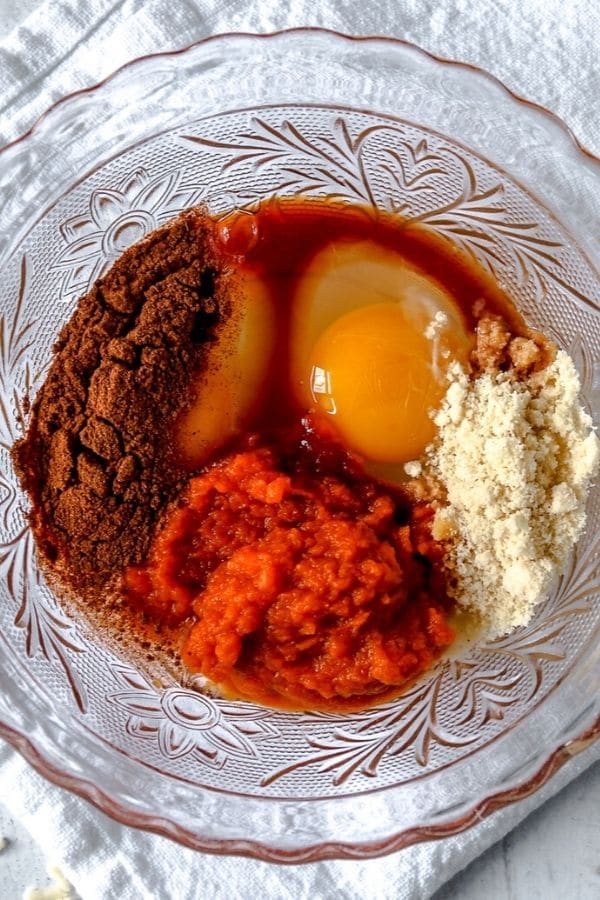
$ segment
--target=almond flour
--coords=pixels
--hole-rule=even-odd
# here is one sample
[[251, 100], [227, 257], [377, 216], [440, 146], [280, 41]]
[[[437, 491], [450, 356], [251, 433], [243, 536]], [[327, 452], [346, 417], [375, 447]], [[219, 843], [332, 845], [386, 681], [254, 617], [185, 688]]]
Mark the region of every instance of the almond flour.
[[441, 408], [434, 420], [439, 430], [437, 441], [429, 448], [429, 467], [447, 490], [447, 504], [437, 511], [433, 536], [448, 543], [448, 569], [453, 579], [451, 591], [460, 607], [477, 613], [490, 636], [498, 636], [528, 622], [537, 604], [548, 594], [552, 582], [564, 567], [567, 557], [585, 525], [585, 503], [590, 481], [598, 469], [600, 444], [590, 418], [579, 403], [580, 382], [572, 360], [560, 350], [551, 364], [542, 371], [518, 382], [510, 373], [485, 372], [473, 380], [457, 365], [451, 367], [448, 376], [451, 382]]

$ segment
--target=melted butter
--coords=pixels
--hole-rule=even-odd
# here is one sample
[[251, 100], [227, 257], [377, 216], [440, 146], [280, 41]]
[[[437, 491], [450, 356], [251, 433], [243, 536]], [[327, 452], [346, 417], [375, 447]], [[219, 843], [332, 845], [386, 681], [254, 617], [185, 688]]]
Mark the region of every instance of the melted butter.
[[264, 282], [254, 274], [241, 271], [229, 287], [233, 300], [231, 313], [218, 328], [216, 334], [218, 352], [210, 352], [215, 348], [209, 347], [206, 368], [200, 372], [194, 385], [194, 398], [179, 422], [177, 441], [183, 459], [188, 465], [199, 466], [222, 445], [228, 442], [244, 429], [263, 390], [275, 339], [275, 323], [270, 294]]

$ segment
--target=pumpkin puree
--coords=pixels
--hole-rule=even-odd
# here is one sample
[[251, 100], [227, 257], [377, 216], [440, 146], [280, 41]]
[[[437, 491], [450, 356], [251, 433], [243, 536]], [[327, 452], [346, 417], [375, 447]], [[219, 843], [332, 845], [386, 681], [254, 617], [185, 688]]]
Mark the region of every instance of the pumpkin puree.
[[[187, 490], [158, 535], [146, 565], [127, 569], [124, 579], [129, 600], [155, 621], [182, 626], [184, 663], [193, 671], [201, 671], [228, 695], [288, 708], [345, 709], [360, 707], [389, 696], [428, 667], [455, 636], [446, 619], [440, 545], [430, 537], [431, 509], [427, 504], [404, 505], [382, 485], [365, 476], [324, 474], [285, 460], [274, 446], [233, 452], [204, 473], [190, 479]], [[341, 472], [338, 460], [331, 468]]]

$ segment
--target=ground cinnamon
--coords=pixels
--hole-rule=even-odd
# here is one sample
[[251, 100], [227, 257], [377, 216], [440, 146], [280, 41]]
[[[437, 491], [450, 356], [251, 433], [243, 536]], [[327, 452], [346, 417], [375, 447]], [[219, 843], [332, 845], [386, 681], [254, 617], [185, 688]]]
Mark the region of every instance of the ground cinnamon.
[[27, 434], [14, 446], [13, 457], [18, 473], [33, 502], [32, 523], [41, 552], [73, 588], [100, 583], [124, 566], [141, 561], [146, 555], [157, 517], [187, 478], [170, 453], [169, 426], [185, 402], [191, 378], [199, 371], [206, 347], [220, 321], [227, 315], [227, 303], [211, 246], [209, 219], [193, 209], [129, 249], [80, 301], [75, 312], [59, 336], [51, 368], [33, 406]]

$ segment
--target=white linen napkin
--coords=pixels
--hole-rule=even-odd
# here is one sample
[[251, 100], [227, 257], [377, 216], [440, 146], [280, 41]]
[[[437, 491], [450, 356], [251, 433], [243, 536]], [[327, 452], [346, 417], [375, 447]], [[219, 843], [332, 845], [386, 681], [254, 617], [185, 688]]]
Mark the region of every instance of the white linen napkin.
[[0, 145], [24, 132], [53, 100], [98, 81], [135, 56], [182, 47], [205, 36], [228, 31], [266, 32], [291, 27], [314, 25], [354, 34], [383, 34], [408, 39], [438, 55], [477, 64], [502, 79], [513, 91], [550, 108], [565, 120], [588, 148], [600, 156], [600, 6], [593, 0], [535, 0], [519, 3], [507, 0], [383, 0], [205, 0], [45, 0], [16, 30], [0, 43]]
[[[317, 25], [356, 34], [387, 34], [411, 40], [439, 55], [475, 63], [498, 75], [512, 89], [555, 110], [566, 121], [584, 145], [600, 155], [600, 7], [592, 0], [569, 3], [566, 17], [564, 0], [533, 0], [521, 5], [509, 0], [481, 0], [470, 5], [461, 0], [373, 0], [368, 4], [347, 0], [128, 0], [46, 0], [0, 44], [0, 145], [20, 135], [55, 100], [69, 92], [93, 84], [136, 55], [181, 47], [208, 34], [236, 30], [261, 32], [304, 25]], [[460, 836], [413, 847], [379, 860], [326, 862], [300, 866], [277, 866], [241, 858], [217, 858], [184, 849], [166, 839], [120, 826], [75, 796], [46, 783], [14, 751], [0, 743], [0, 799], [29, 830], [52, 862], [60, 864], [84, 900], [154, 900], [217, 898], [248, 900], [261, 895], [278, 899], [333, 898], [343, 900], [366, 896], [383, 900], [424, 899], [596, 759], [600, 759], [600, 743], [571, 761], [537, 794], [494, 815]]]
[[21, 821], [40, 845], [51, 865], [58, 865], [84, 900], [257, 900], [261, 897], [276, 900], [427, 900], [444, 883], [504, 835], [532, 811], [600, 757], [600, 741], [565, 765], [557, 775], [534, 795], [483, 820], [479, 825], [451, 838], [417, 845], [379, 859], [360, 861], [330, 861], [299, 865], [277, 865], [239, 857], [217, 857], [192, 851], [162, 837], [121, 826], [74, 795], [45, 782], [22, 758], [0, 742], [0, 796], [14, 817]]

